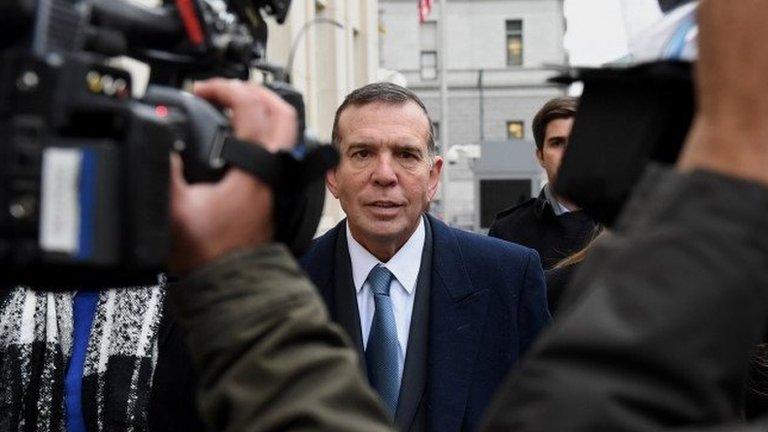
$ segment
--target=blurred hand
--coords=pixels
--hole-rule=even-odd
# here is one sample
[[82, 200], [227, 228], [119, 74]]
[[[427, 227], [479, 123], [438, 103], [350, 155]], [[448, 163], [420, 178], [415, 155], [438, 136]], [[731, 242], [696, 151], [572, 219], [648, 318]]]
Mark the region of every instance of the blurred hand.
[[741, 0], [735, 1], [701, 0], [698, 11], [699, 31], [699, 58], [696, 68], [696, 82], [698, 105], [698, 113], [691, 133], [678, 165], [681, 170], [707, 169], [742, 178], [768, 184], [768, 95], [768, 52], [763, 45], [768, 36], [768, 28], [765, 24], [765, 18], [768, 14], [768, 0]]
[[263, 87], [236, 80], [227, 80], [218, 78], [195, 83], [194, 93], [198, 96], [220, 106], [232, 110], [230, 119], [236, 138], [264, 145], [267, 149], [273, 152], [283, 149], [289, 149], [294, 146], [297, 136], [297, 116], [295, 110], [275, 93]]
[[[271, 189], [257, 178], [237, 168], [231, 168], [220, 182], [213, 184], [188, 184], [184, 178], [181, 158], [175, 153], [172, 157], [170, 193], [171, 197], [171, 216], [173, 240], [170, 269], [173, 274], [181, 276], [231, 251], [254, 247], [273, 240], [273, 197]], [[216, 79], [198, 83], [195, 87], [196, 94], [231, 111], [231, 122], [237, 139], [263, 144], [270, 151], [292, 148], [296, 139], [297, 123], [295, 110], [277, 95], [264, 88], [237, 81]]]

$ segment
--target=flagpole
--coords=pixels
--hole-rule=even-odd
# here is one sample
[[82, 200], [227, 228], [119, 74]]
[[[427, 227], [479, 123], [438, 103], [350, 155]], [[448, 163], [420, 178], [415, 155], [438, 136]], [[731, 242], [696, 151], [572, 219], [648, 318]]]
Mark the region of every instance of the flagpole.
[[441, 109], [439, 129], [439, 138], [442, 156], [444, 163], [441, 190], [442, 188], [442, 200], [441, 204], [444, 221], [449, 224], [451, 223], [449, 201], [448, 196], [449, 184], [447, 155], [449, 148], [449, 139], [448, 84], [447, 61], [447, 14], [446, 12], [447, 0], [439, 0], [440, 11], [439, 16], [439, 51], [440, 91]]

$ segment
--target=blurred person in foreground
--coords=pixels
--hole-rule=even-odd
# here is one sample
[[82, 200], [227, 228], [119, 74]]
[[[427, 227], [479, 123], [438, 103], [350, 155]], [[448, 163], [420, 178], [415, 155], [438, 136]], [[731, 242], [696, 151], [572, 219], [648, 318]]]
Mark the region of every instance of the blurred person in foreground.
[[[484, 431], [687, 431], [756, 432], [768, 429], [768, 420], [745, 425], [740, 408], [741, 390], [752, 349], [764, 334], [768, 313], [768, 167], [768, 52], [761, 43], [768, 38], [768, 0], [703, 1], [699, 10], [700, 59], [697, 65], [698, 114], [682, 155], [675, 170], [651, 169], [642, 181], [611, 238], [596, 246], [577, 275], [567, 298], [568, 310], [537, 342], [520, 369], [504, 382], [486, 416]], [[247, 224], [234, 216], [243, 212], [269, 222], [270, 190], [251, 179], [240, 179], [252, 185], [238, 206], [216, 207], [218, 192], [194, 200], [204, 212], [179, 212], [189, 199], [186, 185], [175, 188], [174, 197], [179, 236], [189, 239], [177, 259], [197, 255], [196, 268], [171, 295], [190, 334], [192, 353], [204, 370], [200, 398], [203, 414], [215, 430], [391, 430], [390, 422], [356, 367], [354, 352], [340, 329], [328, 320], [320, 299], [282, 247], [269, 243], [271, 232], [267, 222], [249, 236], [240, 235], [254, 229], [253, 219]], [[232, 221], [215, 229], [201, 229], [222, 218]], [[232, 245], [226, 238], [249, 238]]]
[[[569, 143], [579, 99], [572, 97], [557, 97], [549, 101], [539, 110], [534, 118], [532, 126], [536, 147], [535, 154], [539, 163], [544, 170], [548, 181], [537, 197], [511, 207], [497, 214], [491, 225], [488, 235], [535, 249], [539, 253], [544, 269], [549, 270], [559, 262], [585, 246], [594, 237], [598, 227], [590, 217], [575, 204], [555, 194], [551, 185], [555, 182], [563, 155]], [[557, 301], [548, 296], [551, 310], [557, 307]]]
[[764, 420], [750, 425], [743, 423], [742, 404], [743, 386], [753, 348], [764, 336], [768, 305], [768, 130], [763, 119], [768, 113], [768, 84], [764, 78], [768, 70], [768, 54], [758, 41], [768, 36], [764, 20], [768, 13], [768, 0], [730, 2], [703, 0], [699, 8], [699, 59], [696, 67], [697, 115], [675, 170], [650, 169], [628, 203], [615, 230], [593, 248], [570, 285], [559, 320], [539, 341], [517, 375], [509, 377], [487, 415], [487, 430], [562, 431], [657, 431], [676, 430], [763, 431], [768, 425]]

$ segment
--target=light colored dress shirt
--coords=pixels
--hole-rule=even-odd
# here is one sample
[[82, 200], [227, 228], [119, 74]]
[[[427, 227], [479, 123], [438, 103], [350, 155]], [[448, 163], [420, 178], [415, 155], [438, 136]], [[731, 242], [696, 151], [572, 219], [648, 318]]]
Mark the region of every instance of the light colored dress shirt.
[[347, 243], [352, 266], [353, 281], [355, 287], [364, 348], [366, 347], [375, 310], [374, 298], [369, 284], [366, 280], [370, 272], [377, 264], [381, 264], [394, 275], [390, 287], [390, 297], [392, 301], [399, 345], [398, 350], [398, 367], [401, 378], [403, 372], [415, 296], [416, 284], [421, 263], [425, 239], [425, 230], [423, 217], [421, 217], [418, 227], [409, 239], [388, 262], [383, 263], [362, 246], [352, 235], [347, 223], [346, 227]]
[[548, 183], [545, 187], [545, 197], [549, 202], [553, 209], [555, 216], [559, 216], [568, 213], [572, 211], [565, 206], [559, 201], [554, 197], [554, 195], [550, 189], [550, 185]]

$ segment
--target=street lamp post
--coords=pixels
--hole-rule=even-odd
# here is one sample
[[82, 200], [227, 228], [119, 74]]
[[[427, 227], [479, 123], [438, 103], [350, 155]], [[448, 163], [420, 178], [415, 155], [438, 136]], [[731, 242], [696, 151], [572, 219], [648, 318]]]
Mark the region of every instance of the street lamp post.
[[285, 81], [289, 83], [291, 82], [292, 69], [296, 51], [303, 35], [312, 25], [325, 23], [333, 25], [340, 29], [344, 29], [344, 24], [330, 18], [318, 17], [304, 23], [294, 39], [285, 67]]
[[[440, 70], [440, 95], [441, 99], [440, 132], [441, 155], [446, 161], [450, 143], [449, 139], [448, 84], [447, 57], [447, 15], [446, 11], [447, 5], [447, 0], [440, 0], [439, 28], [440, 32], [439, 56]], [[448, 197], [449, 185], [448, 164], [444, 164], [444, 172], [442, 186], [442, 201], [441, 205], [445, 222], [451, 224], [449, 201]]]

